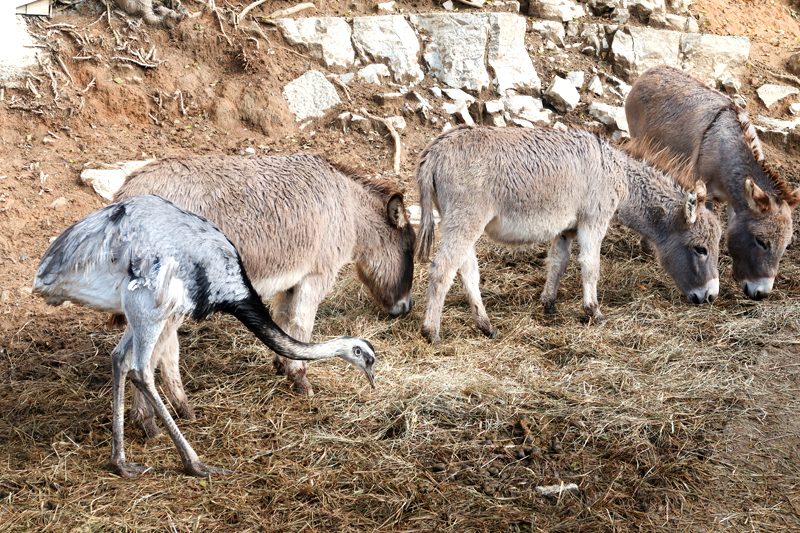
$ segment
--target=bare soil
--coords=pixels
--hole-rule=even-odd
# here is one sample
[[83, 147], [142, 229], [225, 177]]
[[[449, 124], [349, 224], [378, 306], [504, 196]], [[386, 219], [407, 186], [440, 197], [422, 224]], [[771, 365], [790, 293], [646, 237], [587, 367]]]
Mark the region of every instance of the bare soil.
[[[154, 472], [134, 481], [120, 479], [107, 468], [111, 445], [110, 354], [122, 331], [105, 327], [106, 316], [73, 306], [48, 307], [29, 291], [36, 264], [52, 239], [73, 222], [108, 203], [79, 181], [80, 171], [106, 163], [174, 155], [316, 152], [374, 175], [386, 176], [406, 188], [408, 204], [417, 203], [413, 172], [416, 154], [442, 129], [409, 115], [402, 136], [404, 152], [399, 177], [392, 174], [392, 140], [380, 133], [343, 132], [330, 123], [339, 112], [365, 107], [382, 116], [400, 115], [402, 103], [377, 106], [371, 95], [392, 89], [351, 82], [351, 100], [300, 131], [281, 97], [282, 87], [309, 68], [325, 69], [286, 44], [263, 17], [287, 4], [268, 0], [236, 28], [229, 14], [248, 5], [217, 2], [221, 15], [204, 12], [171, 31], [148, 29], [89, 0], [65, 6], [35, 29], [49, 45], [52, 63], [30, 79], [34, 88], [5, 89], [0, 111], [0, 531], [199, 531], [800, 531], [797, 334], [800, 327], [800, 254], [795, 240], [786, 252], [774, 294], [764, 302], [747, 301], [731, 278], [729, 257], [721, 258], [721, 296], [713, 306], [691, 307], [628, 231], [614, 226], [606, 239], [599, 295], [607, 321], [589, 325], [581, 310], [579, 269], [572, 264], [562, 284], [557, 318], [545, 317], [537, 301], [545, 276], [546, 245], [516, 250], [479, 242], [483, 300], [500, 337], [489, 341], [473, 328], [465, 295], [456, 283], [446, 302], [441, 347], [431, 348], [418, 335], [426, 288], [426, 265], [417, 265], [413, 313], [396, 321], [381, 313], [348, 267], [318, 312], [314, 340], [347, 334], [370, 338], [379, 350], [378, 389], [371, 391], [360, 376], [334, 363], [312, 365], [309, 373], [318, 395], [310, 399], [293, 397], [285, 380], [271, 373], [271, 353], [229, 316], [185, 325], [181, 333], [184, 380], [198, 420], [178, 423], [205, 462], [235, 470], [235, 475], [204, 481], [186, 476], [167, 436], [147, 442], [133, 426], [126, 428], [129, 458], [154, 466]], [[751, 37], [751, 70], [742, 87], [750, 112], [787, 120], [790, 100], [767, 111], [753, 94], [761, 83], [786, 83], [785, 60], [800, 47], [800, 33], [794, 1], [751, 2], [712, 0], [692, 5], [703, 31]], [[557, 73], [593, 66], [610, 74], [610, 67], [569, 49], [566, 60], [543, 51], [539, 37], [529, 33], [529, 49], [544, 85]], [[794, 186], [800, 185], [796, 148], [778, 143], [765, 146], [771, 165]], [[317, 1], [317, 15], [350, 16], [372, 12], [371, 2]], [[577, 483], [581, 492], [552, 499], [537, 496], [535, 486]], [[438, 2], [400, 0], [404, 13], [440, 10]], [[587, 115], [581, 107], [559, 120], [570, 125], [584, 124]], [[145, 67], [112, 58], [137, 54], [159, 67]]]

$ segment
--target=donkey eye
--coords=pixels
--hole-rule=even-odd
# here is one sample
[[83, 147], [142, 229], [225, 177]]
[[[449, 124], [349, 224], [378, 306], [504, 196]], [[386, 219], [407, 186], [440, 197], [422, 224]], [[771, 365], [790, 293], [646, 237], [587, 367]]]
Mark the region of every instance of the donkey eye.
[[755, 241], [758, 246], [765, 251], [768, 250], [768, 245], [763, 241], [757, 238], [755, 238]]
[[698, 255], [704, 256], [708, 256], [708, 251], [706, 247], [701, 246], [693, 248]]

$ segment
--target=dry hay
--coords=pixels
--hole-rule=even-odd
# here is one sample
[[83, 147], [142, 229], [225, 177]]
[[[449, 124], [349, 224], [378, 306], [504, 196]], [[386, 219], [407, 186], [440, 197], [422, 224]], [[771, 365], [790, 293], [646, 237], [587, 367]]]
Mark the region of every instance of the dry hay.
[[[47, 317], [36, 316], [14, 336], [0, 363], [0, 531], [50, 530], [84, 532], [126, 529], [147, 531], [797, 531], [799, 523], [796, 411], [800, 373], [792, 360], [800, 307], [800, 278], [792, 249], [770, 300], [756, 303], [742, 299], [723, 257], [722, 294], [713, 307], [689, 305], [650, 257], [642, 256], [634, 234], [614, 227], [604, 243], [599, 297], [606, 321], [590, 325], [581, 310], [580, 274], [574, 257], [559, 293], [559, 316], [547, 318], [536, 300], [544, 282], [546, 246], [514, 250], [479, 241], [483, 299], [500, 337], [486, 340], [473, 328], [467, 300], [457, 281], [447, 299], [442, 324], [443, 345], [432, 349], [419, 336], [427, 270], [418, 268], [414, 310], [409, 316], [393, 320], [382, 314], [348, 268], [318, 313], [315, 341], [346, 333], [370, 338], [379, 351], [378, 390], [371, 391], [363, 377], [336, 361], [311, 365], [310, 378], [318, 392], [312, 400], [293, 397], [286, 381], [271, 374], [272, 354], [236, 321], [226, 316], [184, 326], [181, 335], [184, 379], [198, 420], [179, 424], [204, 461], [235, 470], [235, 475], [205, 481], [185, 475], [173, 445], [165, 435], [149, 443], [129, 424], [128, 457], [151, 465], [156, 471], [133, 481], [121, 479], [108, 470], [111, 432], [110, 352], [122, 331], [104, 331], [101, 315], [72, 308]], [[535, 486], [576, 482], [581, 492], [550, 500], [536, 495]]]

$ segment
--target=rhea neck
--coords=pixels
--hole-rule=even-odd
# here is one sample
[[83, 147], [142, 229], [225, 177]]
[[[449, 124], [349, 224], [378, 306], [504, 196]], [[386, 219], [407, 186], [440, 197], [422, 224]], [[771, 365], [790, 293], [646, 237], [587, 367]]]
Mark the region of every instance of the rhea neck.
[[320, 343], [308, 343], [299, 341], [286, 334], [272, 319], [267, 309], [258, 296], [253, 293], [249, 299], [234, 303], [228, 311], [238, 319], [266, 345], [280, 356], [295, 360], [317, 360], [340, 356], [349, 349], [348, 337], [341, 337]]

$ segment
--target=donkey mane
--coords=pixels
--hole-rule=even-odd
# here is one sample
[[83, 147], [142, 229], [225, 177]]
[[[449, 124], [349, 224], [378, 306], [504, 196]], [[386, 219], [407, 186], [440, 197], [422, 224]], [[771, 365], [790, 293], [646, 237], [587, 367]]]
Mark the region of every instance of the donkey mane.
[[755, 129], [746, 110], [734, 102], [732, 98], [718, 90], [702, 82], [693, 76], [683, 71], [673, 67], [669, 67], [677, 73], [697, 81], [701, 85], [711, 92], [727, 99], [728, 105], [719, 112], [729, 110], [733, 111], [736, 117], [743, 134], [746, 143], [752, 153], [754, 158], [759, 164], [763, 172], [768, 179], [774, 190], [773, 191], [778, 201], [788, 201], [792, 196], [792, 191], [790, 187], [766, 162], [762, 145]]
[[693, 190], [699, 178], [695, 173], [693, 167], [685, 156], [676, 154], [667, 148], [660, 148], [648, 138], [633, 139], [625, 144], [618, 144], [619, 148], [635, 159], [649, 164], [673, 179], [681, 187], [685, 190]]
[[318, 156], [334, 169], [339, 171], [369, 192], [379, 196], [390, 198], [397, 194], [403, 196], [403, 192], [399, 189], [390, 181], [380, 178], [371, 178], [361, 173], [354, 168], [345, 164], [332, 161], [323, 156]]

